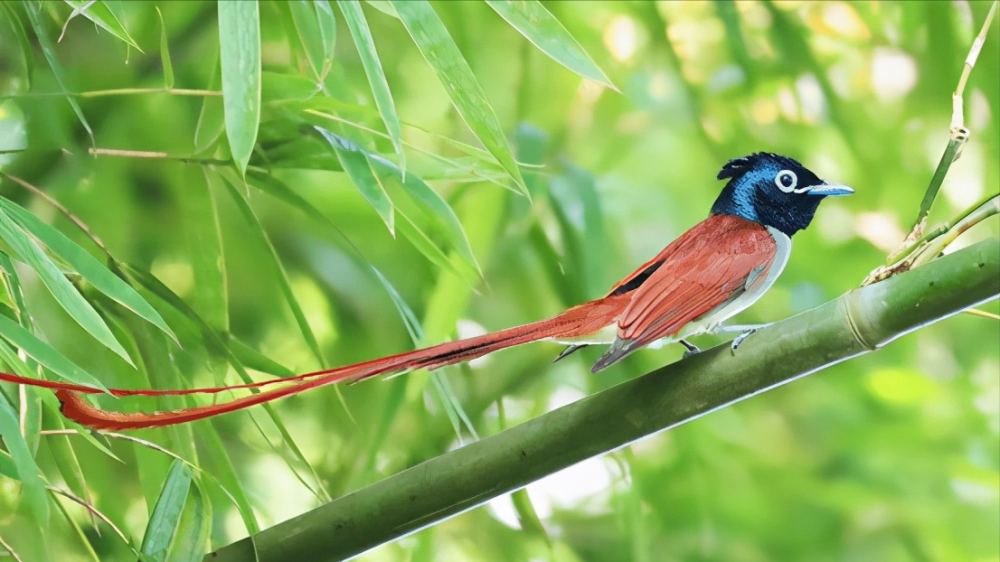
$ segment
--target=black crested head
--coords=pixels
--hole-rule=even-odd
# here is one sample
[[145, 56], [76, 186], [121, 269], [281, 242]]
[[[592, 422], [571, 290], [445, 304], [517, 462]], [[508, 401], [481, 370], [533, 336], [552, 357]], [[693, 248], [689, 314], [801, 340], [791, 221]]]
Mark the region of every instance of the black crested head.
[[712, 208], [712, 214], [724, 214], [735, 215], [776, 229], [790, 236], [809, 225], [821, 201], [828, 196], [848, 195], [854, 191], [846, 186], [826, 183], [794, 159], [776, 154], [761, 152], [728, 161], [716, 177], [729, 180]]

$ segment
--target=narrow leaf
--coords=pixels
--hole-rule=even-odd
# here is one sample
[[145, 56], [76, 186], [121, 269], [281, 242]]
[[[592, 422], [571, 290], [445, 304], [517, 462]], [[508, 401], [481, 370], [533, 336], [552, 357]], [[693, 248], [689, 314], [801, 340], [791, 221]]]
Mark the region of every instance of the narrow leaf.
[[565, 27], [537, 0], [486, 0], [487, 4], [541, 51], [560, 64], [581, 76], [604, 84], [613, 89], [617, 89]]
[[41, 4], [37, 0], [26, 3], [26, 11], [31, 24], [43, 53], [62, 92], [90, 138], [91, 146], [95, 144], [93, 132], [82, 111], [75, 97], [71, 95], [67, 87], [64, 75], [55, 52], [55, 48], [41, 19]]
[[165, 560], [169, 548], [178, 529], [180, 518], [187, 500], [192, 480], [191, 472], [188, 466], [176, 458], [171, 464], [168, 474], [149, 520], [141, 547], [141, 552], [155, 560]]
[[7, 242], [22, 259], [36, 272], [43, 283], [57, 301], [76, 322], [95, 338], [134, 367], [129, 355], [113, 335], [104, 320], [73, 286], [51, 260], [15, 223], [7, 212], [0, 208], [0, 238]]
[[3, 315], [0, 315], [0, 336], [61, 378], [69, 382], [88, 386], [102, 390], [107, 390], [98, 380], [67, 358], [57, 350], [46, 343], [20, 325]]
[[101, 263], [89, 253], [57, 229], [43, 222], [30, 212], [13, 202], [4, 198], [0, 198], [0, 206], [15, 222], [34, 236], [72, 267], [89, 283], [96, 289], [157, 327], [175, 341], [176, 337], [160, 315], [138, 292]]
[[[224, 126], [224, 99], [221, 107], [217, 96], [205, 96], [203, 99], [194, 134], [194, 144], [196, 152], [204, 150], [214, 144], [222, 134]], [[217, 50], [208, 85], [209, 90], [217, 90], [220, 86], [221, 79], [219, 54]]]
[[287, 275], [274, 247], [259, 221], [249, 202], [237, 187], [232, 178], [223, 173], [221, 175], [224, 179], [229, 192], [251, 230], [255, 235], [260, 243], [267, 248], [271, 257], [279, 287], [309, 348], [320, 365], [326, 365], [317, 341], [302, 309], [292, 290]]
[[336, 24], [332, 10], [327, 0], [308, 1], [304, 0], [290, 0], [287, 4], [291, 14], [293, 23], [311, 69], [317, 81], [322, 82], [325, 78], [331, 67], [336, 41]]
[[70, 19], [79, 13], [110, 33], [115, 37], [141, 52], [142, 50], [128, 32], [124, 25], [106, 2], [99, 1], [95, 2], [88, 0], [63, 0], [74, 9]]
[[[369, 169], [369, 173], [381, 188], [394, 184], [401, 186], [414, 205], [415, 211], [405, 212], [398, 204], [403, 202], [397, 198], [395, 207], [400, 215], [404, 215], [411, 224], [420, 234], [416, 239], [410, 239], [426, 256], [436, 262], [443, 258], [446, 262], [450, 262], [443, 252], [436, 248], [427, 235], [420, 230], [415, 221], [417, 211], [430, 220], [436, 231], [445, 238], [463, 263], [474, 272], [472, 283], [476, 280], [474, 275], [482, 275], [461, 224], [449, 205], [417, 175], [409, 174], [403, 179], [403, 171], [392, 162], [379, 155], [363, 149], [345, 138], [320, 127], [316, 128], [338, 152], [338, 157], [343, 153], [355, 153], [363, 156]], [[460, 273], [462, 277], [467, 277], [464, 273]], [[433, 251], [428, 245], [434, 246]]]
[[17, 40], [21, 53], [21, 58], [23, 66], [26, 90], [30, 91], [34, 67], [34, 49], [29, 41], [22, 22], [16, 11], [8, 2], [0, 2], [0, 7], [6, 14], [5, 19], [8, 23]]
[[380, 60], [377, 53], [372, 36], [361, 6], [356, 0], [339, 0], [338, 4], [343, 14], [359, 54], [371, 88], [375, 102], [397, 155], [402, 174], [405, 178], [405, 154], [403, 150], [401, 127], [395, 107]]
[[434, 70], [459, 113], [473, 132], [496, 158], [524, 195], [530, 198], [500, 123], [481, 86], [444, 25], [428, 2], [392, 0], [392, 5], [425, 59]]
[[170, 562], [197, 562], [202, 560], [206, 552], [211, 529], [212, 515], [212, 506], [209, 498], [195, 479], [190, 489], [189, 500], [185, 505], [178, 522], [175, 536], [166, 560]]
[[364, 154], [354, 146], [346, 142], [342, 137], [335, 135], [324, 129], [317, 127], [318, 131], [327, 139], [337, 156], [347, 174], [366, 200], [370, 203], [386, 225], [391, 233], [395, 236], [394, 216], [392, 203], [379, 179], [372, 171]]
[[259, 12], [258, 2], [245, 2], [227, 1], [218, 3], [220, 51], [222, 76], [222, 85], [226, 130], [233, 158], [241, 174], [244, 174], [255, 144], [260, 118], [261, 88], [261, 60]]
[[160, 38], [160, 50], [161, 62], [164, 73], [165, 89], [172, 89], [175, 83], [173, 69], [169, 50], [168, 37], [168, 33], [159, 7], [155, 7], [159, 18], [161, 31]]
[[21, 481], [25, 498], [35, 517], [35, 524], [43, 527], [48, 523], [49, 515], [49, 507], [44, 482], [41, 477], [40, 471], [24, 437], [20, 432], [17, 413], [4, 394], [0, 392], [0, 436], [10, 454], [17, 473], [17, 479]]

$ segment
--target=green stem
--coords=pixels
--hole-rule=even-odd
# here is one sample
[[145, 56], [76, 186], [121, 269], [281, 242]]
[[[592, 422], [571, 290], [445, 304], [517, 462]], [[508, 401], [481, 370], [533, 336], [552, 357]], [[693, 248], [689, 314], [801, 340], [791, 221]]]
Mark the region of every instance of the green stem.
[[593, 395], [485, 439], [427, 461], [206, 556], [206, 562], [295, 560], [301, 562], [344, 560], [461, 513], [588, 458], [605, 453], [837, 363], [871, 352], [903, 335], [1000, 295], [1000, 240], [994, 237], [882, 282], [851, 291], [837, 299], [771, 326], [748, 339], [734, 356], [726, 344]]

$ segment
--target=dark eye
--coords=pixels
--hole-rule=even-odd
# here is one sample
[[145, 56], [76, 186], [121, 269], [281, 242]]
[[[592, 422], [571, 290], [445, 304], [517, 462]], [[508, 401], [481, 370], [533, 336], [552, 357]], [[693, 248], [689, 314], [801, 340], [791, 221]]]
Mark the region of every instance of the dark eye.
[[797, 177], [795, 173], [789, 170], [783, 170], [777, 174], [775, 178], [775, 184], [780, 190], [786, 193], [791, 193], [797, 187]]

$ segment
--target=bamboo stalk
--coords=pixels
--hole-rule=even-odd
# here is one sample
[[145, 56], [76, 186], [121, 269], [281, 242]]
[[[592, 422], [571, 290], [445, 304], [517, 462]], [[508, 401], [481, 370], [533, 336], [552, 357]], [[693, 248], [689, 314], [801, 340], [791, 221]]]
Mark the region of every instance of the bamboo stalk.
[[822, 369], [872, 351], [905, 334], [1000, 296], [1000, 240], [994, 237], [882, 282], [853, 290], [832, 301], [753, 334], [734, 355], [725, 344], [588, 397], [500, 433], [432, 459], [207, 555], [205, 562], [253, 561], [255, 549], [259, 562], [290, 560], [301, 562], [345, 560], [473, 508], [590, 457], [603, 454]]

